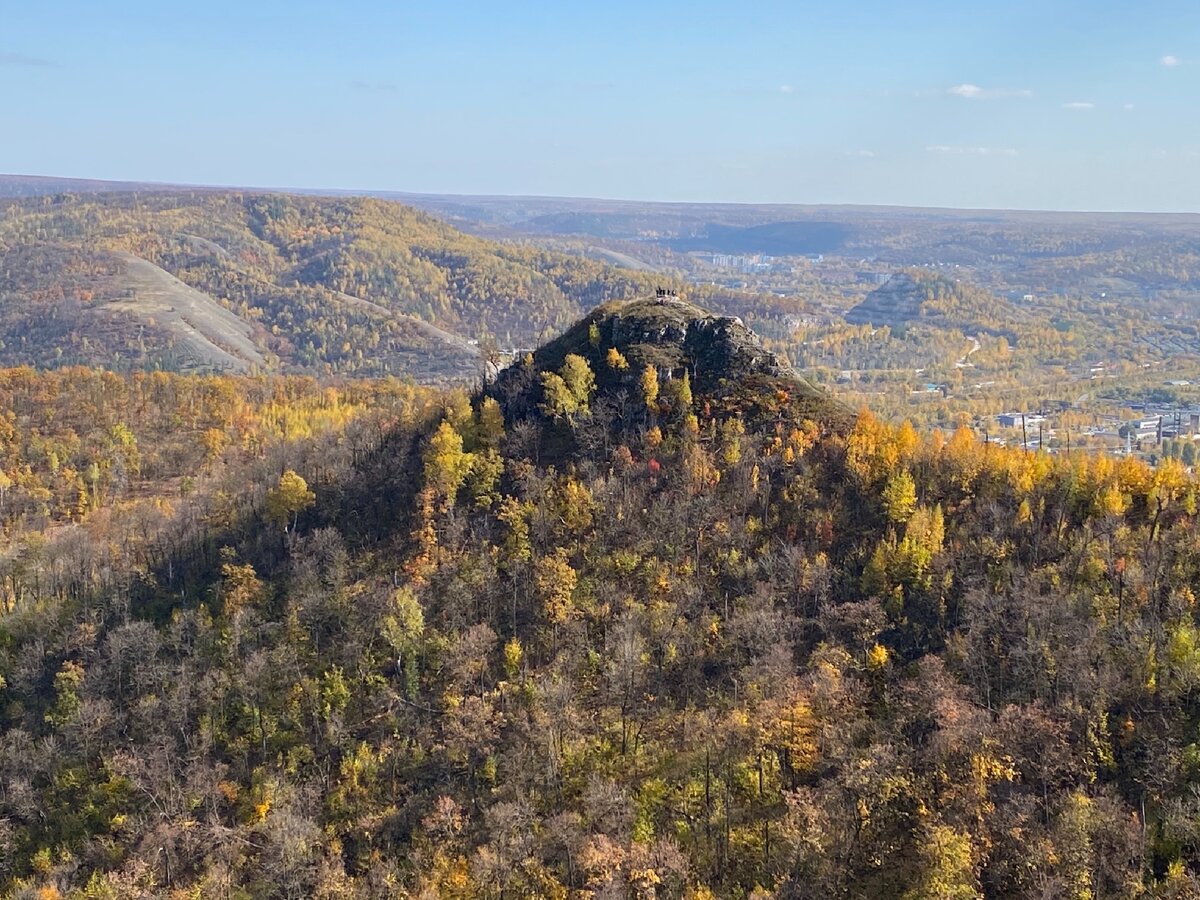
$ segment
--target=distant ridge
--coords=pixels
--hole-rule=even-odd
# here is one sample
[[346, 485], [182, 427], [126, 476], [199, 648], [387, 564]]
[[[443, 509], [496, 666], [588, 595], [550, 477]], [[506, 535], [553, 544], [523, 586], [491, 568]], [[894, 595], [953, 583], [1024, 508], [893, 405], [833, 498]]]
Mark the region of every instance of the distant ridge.
[[110, 181], [93, 179], [22, 175], [0, 174], [0, 198], [11, 198], [15, 199], [71, 193], [87, 194], [94, 193], [111, 193], [129, 191], [163, 190], [185, 187], [179, 186], [138, 182]]
[[820, 203], [777, 203], [641, 200], [547, 195], [439, 193], [385, 189], [368, 189], [108, 180], [88, 178], [0, 173], [0, 198], [47, 196], [64, 193], [97, 193], [177, 191], [231, 191], [261, 194], [287, 194], [334, 197], [369, 197], [398, 201], [446, 216], [510, 223], [558, 213], [585, 211], [600, 216], [623, 216], [638, 210], [644, 214], [694, 217], [731, 216], [740, 219], [751, 212], [760, 223], [786, 223], [797, 217], [804, 219], [847, 215], [864, 216], [883, 221], [901, 219], [957, 219], [1016, 223], [1033, 221], [1057, 225], [1086, 224], [1153, 223], [1200, 224], [1200, 213], [1104, 210], [1069, 210], [953, 207]]

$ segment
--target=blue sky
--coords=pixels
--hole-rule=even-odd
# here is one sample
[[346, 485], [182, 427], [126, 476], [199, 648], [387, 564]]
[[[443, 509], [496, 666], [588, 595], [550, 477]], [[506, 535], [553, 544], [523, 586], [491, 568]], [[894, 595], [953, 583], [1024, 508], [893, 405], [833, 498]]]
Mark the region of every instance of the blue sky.
[[758, 3], [661, 2], [555, 3], [213, 0], [202, 3], [0, 0], [0, 172], [256, 186], [589, 196], [668, 200], [895, 204], [970, 207], [1200, 211], [1200, 4], [1195, 0], [950, 2]]

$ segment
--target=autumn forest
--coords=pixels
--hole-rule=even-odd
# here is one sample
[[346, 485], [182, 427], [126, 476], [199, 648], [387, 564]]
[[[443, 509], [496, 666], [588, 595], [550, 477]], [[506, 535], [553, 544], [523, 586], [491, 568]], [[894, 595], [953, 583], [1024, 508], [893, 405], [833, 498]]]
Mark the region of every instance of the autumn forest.
[[[0, 645], [0, 896], [18, 898], [751, 898], [1200, 897], [1200, 530], [1196, 478], [1182, 462], [987, 444], [968, 427], [922, 427], [857, 408], [811, 379], [728, 310], [755, 303], [751, 292], [697, 287], [527, 243], [484, 240], [395, 203], [203, 192], [21, 199], [0, 221]], [[928, 278], [935, 317], [954, 300], [998, 334], [1004, 324], [984, 294]]]

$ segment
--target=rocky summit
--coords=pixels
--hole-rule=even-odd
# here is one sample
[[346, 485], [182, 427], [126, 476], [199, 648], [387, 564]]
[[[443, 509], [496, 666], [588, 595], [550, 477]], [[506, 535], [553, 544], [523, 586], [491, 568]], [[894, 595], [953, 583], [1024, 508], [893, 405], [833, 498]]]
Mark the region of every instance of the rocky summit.
[[[598, 307], [557, 338], [538, 349], [529, 358], [503, 370], [488, 392], [500, 399], [509, 413], [518, 415], [536, 405], [535, 373], [559, 370], [569, 354], [586, 359], [594, 372], [600, 395], [633, 392], [645, 368], [652, 367], [666, 381], [687, 375], [698, 397], [712, 401], [737, 397], [749, 402], [758, 397], [782, 398], [792, 418], [809, 418], [838, 429], [853, 420], [848, 410], [826, 393], [806, 380], [774, 353], [738, 317], [718, 315], [676, 295], [668, 295], [607, 304]], [[627, 365], [612, 365], [608, 351], [615, 350]]]

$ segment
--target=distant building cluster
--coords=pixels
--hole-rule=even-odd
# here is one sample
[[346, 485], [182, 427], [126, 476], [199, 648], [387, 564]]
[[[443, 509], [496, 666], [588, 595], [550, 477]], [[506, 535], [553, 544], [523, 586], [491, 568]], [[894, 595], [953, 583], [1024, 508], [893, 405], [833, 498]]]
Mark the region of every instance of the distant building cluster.
[[1046, 421], [1046, 417], [1039, 413], [1014, 412], [999, 414], [998, 420], [1001, 427], [1010, 428], [1021, 427], [1023, 423], [1026, 428], [1032, 427], [1036, 427]]
[[887, 284], [891, 279], [894, 273], [890, 271], [873, 269], [862, 269], [855, 272], [855, 277], [859, 283], [880, 287]]
[[[1132, 454], [1135, 449], [1142, 452], [1157, 448], [1167, 442], [1178, 440], [1189, 442], [1200, 439], [1200, 411], [1180, 409], [1149, 410], [1144, 407], [1134, 407], [1143, 409], [1139, 418], [1123, 419], [1116, 416], [1099, 416], [1110, 420], [1108, 424], [1081, 426], [1069, 432], [1084, 438], [1106, 438], [1113, 441], [1122, 441], [1125, 445], [1114, 451], [1119, 454]], [[1031, 449], [1037, 449], [1056, 439], [1056, 428], [1050, 418], [1042, 412], [1025, 411], [999, 414], [996, 419], [1000, 427], [1021, 432], [1015, 443]], [[1049, 450], [1054, 453], [1056, 444], [1050, 443]]]
[[776, 263], [775, 258], [766, 254], [739, 255], [725, 254], [712, 254], [710, 259], [711, 265], [717, 268], [730, 269], [746, 273], [770, 271]]

